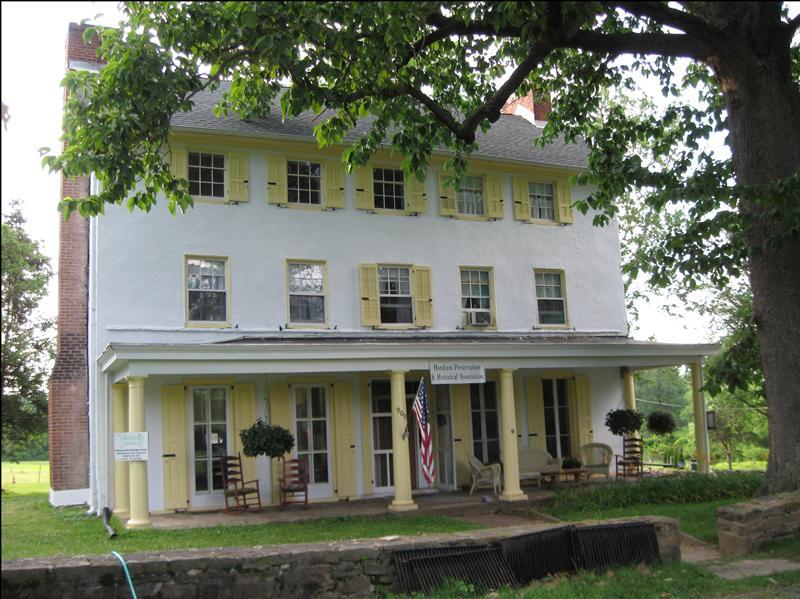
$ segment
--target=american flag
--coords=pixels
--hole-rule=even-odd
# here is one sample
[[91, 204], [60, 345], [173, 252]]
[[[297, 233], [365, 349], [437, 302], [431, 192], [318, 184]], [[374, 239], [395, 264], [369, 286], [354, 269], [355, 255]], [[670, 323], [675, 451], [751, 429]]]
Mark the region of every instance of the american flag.
[[423, 475], [425, 479], [429, 484], [433, 484], [435, 474], [429, 408], [425, 387], [424, 378], [422, 378], [412, 408], [417, 420], [420, 439], [420, 455]]

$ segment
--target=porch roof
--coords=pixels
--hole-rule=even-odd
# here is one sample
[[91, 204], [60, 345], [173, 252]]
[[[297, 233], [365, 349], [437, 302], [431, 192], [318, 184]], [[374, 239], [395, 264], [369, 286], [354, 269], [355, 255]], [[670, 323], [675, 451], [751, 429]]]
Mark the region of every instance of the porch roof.
[[98, 359], [99, 367], [116, 381], [128, 376], [228, 374], [281, 374], [405, 370], [429, 370], [429, 361], [480, 361], [485, 368], [544, 369], [619, 367], [642, 369], [684, 364], [701, 360], [719, 349], [719, 344], [672, 344], [640, 341], [617, 335], [567, 332], [478, 333], [441, 333], [416, 331], [371, 333], [353, 332], [331, 332], [323, 333], [283, 332], [279, 334], [240, 338], [214, 343], [111, 343]]

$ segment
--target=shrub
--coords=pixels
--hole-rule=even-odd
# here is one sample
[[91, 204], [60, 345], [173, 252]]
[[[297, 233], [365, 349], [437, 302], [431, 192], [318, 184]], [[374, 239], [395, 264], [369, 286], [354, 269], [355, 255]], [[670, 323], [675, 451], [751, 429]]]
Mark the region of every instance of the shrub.
[[612, 434], [620, 436], [630, 434], [640, 430], [643, 422], [643, 415], [634, 410], [622, 409], [610, 410], [606, 415], [605, 424]]
[[285, 428], [273, 425], [267, 425], [262, 419], [258, 419], [256, 423], [249, 428], [240, 431], [244, 454], [249, 457], [254, 457], [260, 455], [265, 455], [272, 459], [281, 457], [294, 447], [295, 440], [293, 435]]
[[687, 473], [661, 477], [647, 478], [634, 484], [617, 481], [599, 487], [587, 489], [558, 489], [549, 505], [554, 508], [571, 511], [585, 511], [624, 507], [639, 504], [694, 503], [726, 499], [748, 498], [753, 496], [763, 482], [763, 474], [747, 472], [732, 472], [730, 473], [718, 473], [712, 476], [694, 473]]
[[660, 411], [653, 411], [647, 417], [647, 422], [648, 430], [653, 433], [659, 435], [665, 435], [674, 432], [677, 426], [675, 419], [671, 413]]

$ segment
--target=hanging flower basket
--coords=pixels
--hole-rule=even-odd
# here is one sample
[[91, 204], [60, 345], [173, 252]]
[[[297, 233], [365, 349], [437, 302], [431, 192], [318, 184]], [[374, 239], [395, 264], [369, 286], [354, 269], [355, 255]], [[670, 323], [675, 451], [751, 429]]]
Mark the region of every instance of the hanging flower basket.
[[279, 426], [266, 424], [262, 419], [258, 419], [256, 423], [247, 429], [243, 429], [240, 433], [244, 454], [249, 457], [254, 457], [260, 455], [265, 455], [272, 459], [282, 457], [294, 447], [295, 441], [294, 436], [286, 429]]
[[653, 411], [647, 417], [647, 426], [649, 431], [658, 435], [665, 435], [674, 432], [677, 426], [675, 419], [671, 413], [660, 411]]
[[643, 415], [634, 410], [622, 409], [610, 410], [606, 415], [605, 424], [612, 434], [620, 436], [625, 435], [629, 435], [640, 430], [643, 423]]

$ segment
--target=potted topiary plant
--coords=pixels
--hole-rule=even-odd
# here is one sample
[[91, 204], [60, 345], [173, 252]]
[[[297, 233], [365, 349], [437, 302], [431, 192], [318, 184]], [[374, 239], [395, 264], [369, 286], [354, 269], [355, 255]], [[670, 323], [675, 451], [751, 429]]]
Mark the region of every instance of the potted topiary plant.
[[569, 456], [562, 459], [562, 469], [565, 470], [576, 469], [580, 469], [582, 465], [581, 461], [574, 457]]
[[258, 419], [251, 427], [240, 431], [244, 454], [249, 457], [254, 457], [260, 455], [265, 455], [271, 459], [281, 458], [294, 447], [295, 440], [293, 435], [286, 429], [279, 426], [266, 424], [262, 419]]
[[660, 411], [653, 411], [647, 417], [647, 422], [648, 430], [653, 433], [659, 435], [669, 434], [675, 431], [677, 425], [675, 419], [671, 413]]
[[637, 432], [641, 429], [643, 421], [643, 415], [634, 410], [624, 409], [610, 410], [606, 415], [605, 424], [612, 434], [620, 436], [628, 435]]

